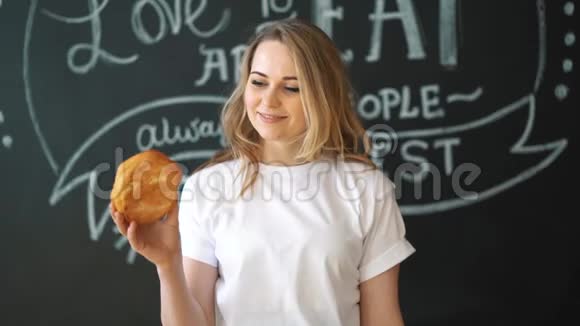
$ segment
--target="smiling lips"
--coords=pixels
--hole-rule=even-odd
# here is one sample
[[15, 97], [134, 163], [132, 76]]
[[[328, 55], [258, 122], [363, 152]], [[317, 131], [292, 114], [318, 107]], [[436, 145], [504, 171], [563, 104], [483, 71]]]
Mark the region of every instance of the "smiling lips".
[[288, 117], [286, 116], [279, 116], [266, 114], [259, 112], [258, 113], [259, 117], [260, 115], [261, 120], [267, 123], [272, 123], [280, 121]]

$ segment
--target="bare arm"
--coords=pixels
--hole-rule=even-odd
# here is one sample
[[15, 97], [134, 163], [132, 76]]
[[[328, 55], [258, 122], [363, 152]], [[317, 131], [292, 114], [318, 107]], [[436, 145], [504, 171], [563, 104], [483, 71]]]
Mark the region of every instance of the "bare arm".
[[176, 262], [171, 266], [162, 268], [158, 266], [158, 272], [160, 283], [161, 307], [161, 316], [162, 324], [166, 326], [190, 325], [201, 326], [215, 326], [214, 309], [214, 289], [217, 276], [217, 270], [215, 267], [184, 257], [182, 261]]
[[360, 304], [360, 310], [361, 326], [400, 326], [404, 325], [399, 303], [398, 292], [398, 279], [400, 266], [396, 265], [390, 269], [360, 284], [360, 290], [361, 295]]

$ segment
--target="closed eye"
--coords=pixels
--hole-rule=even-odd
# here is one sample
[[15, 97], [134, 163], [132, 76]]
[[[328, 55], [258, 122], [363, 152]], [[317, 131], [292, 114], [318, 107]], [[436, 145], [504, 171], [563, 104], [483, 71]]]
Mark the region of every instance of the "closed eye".
[[266, 84], [262, 82], [257, 80], [252, 80], [251, 83], [256, 86], [263, 86]]
[[299, 92], [299, 88], [295, 87], [285, 87], [285, 89], [291, 92], [297, 93]]

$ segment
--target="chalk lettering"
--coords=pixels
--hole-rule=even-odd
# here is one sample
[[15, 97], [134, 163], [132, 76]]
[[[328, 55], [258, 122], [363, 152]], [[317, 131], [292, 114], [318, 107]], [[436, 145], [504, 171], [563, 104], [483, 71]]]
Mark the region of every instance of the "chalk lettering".
[[397, 89], [391, 88], [384, 88], [379, 91], [384, 105], [383, 116], [385, 120], [390, 120], [391, 116], [391, 110], [397, 106], [401, 106], [400, 114], [400, 118], [403, 119], [415, 118], [419, 116], [419, 111], [417, 107], [410, 108], [410, 86], [403, 86], [400, 93]]
[[420, 33], [418, 21], [413, 5], [412, 0], [396, 0], [399, 11], [385, 12], [385, 0], [376, 0], [374, 12], [368, 15], [372, 23], [372, 28], [369, 53], [366, 57], [366, 62], [376, 62], [381, 59], [382, 35], [384, 21], [389, 20], [400, 20], [402, 24], [408, 49], [407, 58], [411, 60], [424, 59], [426, 56]]
[[[132, 11], [131, 20], [132, 27], [135, 34], [138, 39], [145, 44], [154, 44], [158, 42], [164, 38], [166, 34], [166, 21], [165, 16], [160, 6], [157, 1], [151, 0], [142, 0], [135, 3]], [[144, 27], [142, 19], [142, 11], [147, 4], [155, 11], [158, 24], [158, 30], [156, 35], [152, 36], [146, 28]]]
[[[242, 57], [246, 48], [246, 44], [240, 44], [235, 46], [230, 50], [229, 54], [231, 58], [231, 65], [228, 65], [226, 54], [226, 50], [221, 48], [206, 48], [204, 44], [201, 44], [199, 48], [200, 54], [205, 57], [202, 76], [193, 83], [197, 87], [206, 85], [213, 75], [217, 74], [220, 82], [230, 82], [230, 75], [233, 75], [233, 79], [236, 83], [239, 79], [239, 71]], [[231, 70], [231, 74], [227, 72]]]
[[333, 20], [343, 20], [344, 11], [342, 5], [335, 8], [333, 6], [333, 0], [313, 0], [312, 3], [312, 11], [313, 23], [322, 29], [329, 37], [333, 38]]
[[458, 62], [457, 37], [457, 0], [440, 0], [439, 3], [440, 10], [439, 27], [439, 39], [440, 65], [450, 68], [457, 66]]
[[140, 151], [147, 150], [153, 148], [160, 148], [164, 146], [177, 144], [190, 143], [194, 144], [205, 138], [220, 138], [221, 145], [224, 146], [225, 140], [221, 126], [217, 126], [214, 121], [203, 121], [198, 118], [191, 120], [189, 126], [182, 127], [178, 125], [171, 127], [167, 118], [163, 117], [161, 120], [161, 126], [150, 124], [144, 124], [138, 128], [136, 136], [136, 144]]
[[237, 82], [239, 79], [241, 60], [245, 50], [248, 47], [244, 44], [242, 44], [234, 47], [230, 52], [231, 55], [233, 59], [233, 63], [234, 67], [233, 66], [234, 74], [234, 82]]
[[261, 0], [262, 17], [267, 18], [271, 17], [270, 16], [270, 10], [276, 13], [281, 13], [281, 14], [289, 12], [293, 5], [293, 0], [285, 0], [285, 3], [282, 5], [278, 5], [276, 0]]
[[429, 169], [427, 164], [428, 162], [427, 158], [422, 156], [411, 153], [411, 149], [420, 149], [424, 151], [428, 149], [429, 146], [426, 141], [417, 139], [415, 140], [411, 140], [404, 142], [401, 146], [401, 156], [406, 162], [415, 163], [419, 170], [412, 173], [406, 173], [401, 176], [408, 181], [415, 181], [415, 182], [424, 180]]
[[205, 58], [204, 66], [203, 71], [203, 75], [199, 79], [195, 81], [195, 86], [201, 86], [205, 85], [210, 78], [214, 70], [218, 72], [219, 74], [220, 81], [224, 82], [228, 82], [227, 64], [226, 55], [224, 49], [216, 48], [212, 48], [206, 49], [205, 45], [201, 44], [199, 47], [200, 52]]
[[[230, 20], [230, 8], [224, 9], [220, 20], [214, 27], [204, 31], [199, 28], [196, 24], [196, 20], [200, 18], [206, 9], [207, 5], [207, 0], [201, 0], [193, 11], [192, 0], [186, 0], [182, 7], [182, 0], [173, 0], [173, 8], [170, 7], [166, 0], [139, 0], [133, 6], [131, 19], [133, 31], [137, 38], [145, 44], [154, 44], [164, 39], [167, 34], [167, 26], [169, 25], [171, 30], [171, 34], [176, 35], [180, 33], [183, 26], [187, 26], [194, 35], [201, 38], [210, 38], [226, 28]], [[156, 34], [152, 36], [143, 24], [142, 15], [143, 9], [147, 6], [151, 7], [155, 13], [158, 25], [158, 29]]]
[[443, 148], [444, 154], [444, 161], [445, 171], [446, 175], [451, 175], [454, 168], [452, 150], [453, 150], [453, 146], [457, 146], [461, 144], [460, 138], [454, 137], [450, 138], [439, 139], [434, 141], [433, 145], [434, 149]]
[[[102, 35], [100, 14], [108, 4], [108, 0], [102, 0], [102, 3], [97, 0], [88, 0], [89, 13], [87, 16], [75, 17], [67, 17], [55, 14], [44, 9], [44, 14], [58, 21], [69, 24], [79, 24], [91, 22], [91, 43], [80, 42], [74, 45], [67, 51], [67, 62], [68, 66], [74, 73], [81, 74], [85, 74], [95, 67], [99, 58], [106, 63], [117, 64], [123, 65], [133, 63], [138, 59], [138, 55], [132, 55], [128, 57], [120, 57], [112, 54], [101, 48]], [[83, 54], [81, 52], [89, 51], [89, 57], [87, 62], [79, 64], [75, 63], [78, 56]]]
[[358, 112], [363, 119], [368, 120], [373, 120], [381, 117], [383, 120], [388, 121], [393, 119], [393, 111], [398, 109], [398, 115], [395, 116], [401, 120], [421, 118], [428, 120], [445, 117], [445, 113], [443, 108], [439, 106], [440, 102], [439, 93], [440, 89], [439, 85], [434, 84], [420, 85], [418, 92], [413, 96], [418, 97], [418, 105], [413, 105], [412, 97], [413, 93], [409, 85], [403, 85], [400, 89], [396, 88], [388, 87], [383, 88], [378, 91], [378, 95], [372, 94], [364, 94], [357, 105]]
[[441, 108], [434, 110], [432, 109], [439, 105], [439, 85], [427, 85], [420, 88], [421, 100], [423, 116], [427, 119], [439, 118], [444, 117], [445, 113]]
[[413, 139], [401, 142], [401, 157], [406, 162], [416, 164], [418, 170], [413, 173], [407, 173], [403, 175], [403, 178], [408, 181], [424, 180], [426, 178], [427, 174], [432, 167], [429, 166], [427, 157], [433, 157], [436, 155], [432, 153], [425, 153], [431, 149], [442, 149], [443, 153], [442, 157], [444, 166], [444, 172], [446, 176], [450, 176], [453, 172], [455, 166], [453, 152], [455, 148], [461, 144], [460, 138], [456, 137], [448, 137], [435, 139], [431, 142], [425, 139]]
[[[330, 38], [333, 38], [333, 19], [343, 20], [344, 16], [344, 11], [342, 5], [335, 8], [333, 6], [333, 0], [313, 0], [311, 8], [312, 16], [312, 20], [314, 24], [321, 28]], [[354, 53], [351, 48], [341, 52], [342, 60], [347, 63], [351, 63], [354, 59]]]
[[[186, 19], [186, 23], [189, 28], [193, 34], [199, 37], [204, 38], [210, 38], [222, 31], [226, 29], [229, 24], [231, 15], [231, 11], [229, 8], [225, 8], [222, 13], [220, 21], [212, 28], [206, 31], [203, 31], [196, 26], [195, 22], [201, 15], [204, 12], [207, 5], [207, 0], [201, 0], [196, 10], [192, 13], [187, 15]], [[191, 6], [192, 0], [186, 0], [186, 11], [188, 14], [191, 10]]]

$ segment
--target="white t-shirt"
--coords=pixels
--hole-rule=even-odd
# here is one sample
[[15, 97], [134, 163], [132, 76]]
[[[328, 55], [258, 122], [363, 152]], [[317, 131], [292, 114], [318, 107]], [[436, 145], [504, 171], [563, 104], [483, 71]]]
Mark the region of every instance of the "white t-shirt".
[[379, 170], [373, 170], [361, 163], [323, 160], [290, 167], [260, 164], [260, 172], [253, 191], [249, 190], [242, 198], [237, 198], [242, 184], [242, 175], [238, 176], [239, 161], [234, 160], [206, 168], [188, 177], [182, 191], [179, 212], [180, 231], [183, 255], [218, 268], [219, 275], [216, 285], [216, 322], [218, 326], [275, 325], [310, 326], [356, 326], [360, 325], [359, 304], [359, 284], [391, 268], [412, 254], [416, 249], [405, 239], [405, 228], [396, 199], [393, 183]]

